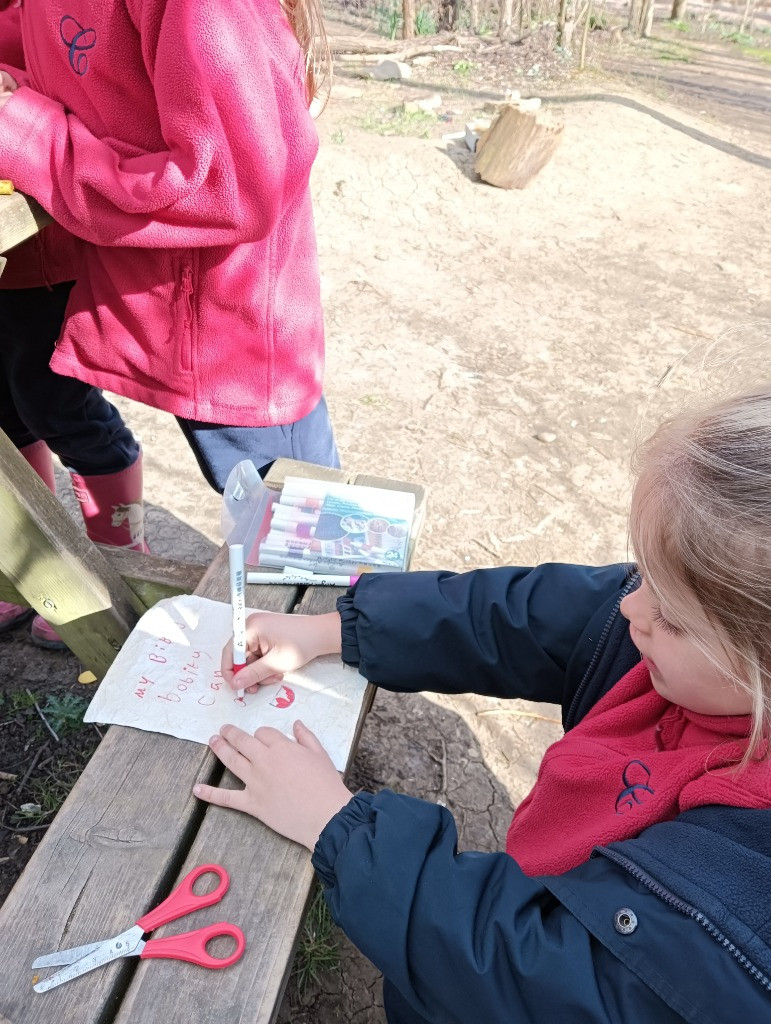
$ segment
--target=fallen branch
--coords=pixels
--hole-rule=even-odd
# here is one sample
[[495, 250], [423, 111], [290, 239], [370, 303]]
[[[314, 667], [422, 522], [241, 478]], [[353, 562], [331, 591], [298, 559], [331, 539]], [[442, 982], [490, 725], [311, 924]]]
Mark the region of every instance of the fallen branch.
[[28, 688], [27, 693], [33, 701], [36, 710], [49, 732], [57, 743], [61, 742], [57, 734], [49, 723], [37, 702]]
[[536, 713], [503, 708], [497, 708], [495, 709], [485, 709], [475, 712], [479, 716], [493, 714], [506, 714], [514, 716], [535, 719], [559, 725], [563, 725], [560, 720], [545, 716]]
[[342, 40], [330, 40], [330, 48], [333, 58], [340, 59], [348, 55], [378, 55], [397, 60], [405, 60], [415, 56], [436, 52], [438, 48], [446, 46], [458, 46], [456, 36], [443, 34], [434, 36], [425, 36], [398, 49], [394, 49], [394, 40], [363, 41], [358, 39]]

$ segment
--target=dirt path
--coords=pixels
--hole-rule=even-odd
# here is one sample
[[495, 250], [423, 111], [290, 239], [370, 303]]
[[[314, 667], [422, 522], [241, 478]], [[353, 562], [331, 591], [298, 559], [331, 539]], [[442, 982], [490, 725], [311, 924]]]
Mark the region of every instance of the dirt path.
[[[767, 138], [748, 123], [745, 132], [719, 121], [719, 103], [702, 117], [596, 76], [570, 87], [553, 68], [546, 79], [530, 73], [538, 58], [525, 50], [487, 76], [453, 58], [417, 70], [404, 85], [343, 80], [362, 95], [335, 93], [319, 124], [322, 145], [313, 180], [329, 344], [327, 391], [346, 466], [393, 477], [418, 480], [430, 487], [429, 517], [415, 567], [456, 569], [557, 560], [604, 563], [625, 558], [629, 452], [636, 436], [710, 376], [722, 382], [768, 368], [770, 315], [768, 225], [771, 208], [771, 162]], [[560, 735], [556, 709], [467, 698], [395, 697], [381, 692], [367, 722], [355, 770], [355, 785], [388, 786], [448, 804], [458, 819], [462, 849], [500, 850], [512, 809], [532, 786], [541, 752]], [[552, 104], [567, 122], [563, 146], [532, 186], [523, 192], [503, 192], [477, 182], [466, 146], [443, 140], [508, 83], [538, 94], [560, 92]], [[149, 543], [157, 554], [206, 561], [218, 546], [219, 499], [206, 489], [173, 420], [144, 407], [118, 401], [146, 447]], [[344, 943], [342, 972], [325, 975], [304, 1006], [291, 986], [280, 1019], [285, 1024], [382, 1024], [377, 971]], [[32, 651], [19, 636], [0, 638], [4, 686], [21, 678], [41, 690], [51, 674], [75, 673], [74, 659]], [[398, 109], [405, 98], [437, 89], [444, 97], [439, 119], [406, 117]]]
[[756, 56], [746, 56], [739, 47], [683, 37], [665, 23], [657, 24], [653, 39], [640, 40], [617, 56], [610, 54], [603, 60], [603, 68], [616, 74], [621, 81], [662, 99], [697, 113], [712, 123], [731, 127], [734, 132], [759, 135], [767, 151], [771, 148], [771, 49], [756, 48]]

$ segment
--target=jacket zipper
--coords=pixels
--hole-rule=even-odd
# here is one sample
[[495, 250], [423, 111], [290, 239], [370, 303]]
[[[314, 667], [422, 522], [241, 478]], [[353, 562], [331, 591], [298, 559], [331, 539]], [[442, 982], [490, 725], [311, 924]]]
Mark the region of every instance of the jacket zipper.
[[623, 589], [615, 604], [606, 622], [588, 667], [575, 693], [565, 720], [565, 730], [571, 728], [575, 711], [588, 683], [590, 677], [598, 661], [606, 639], [612, 625], [618, 613], [621, 602], [639, 580], [640, 576], [639, 572], [634, 572]]
[[181, 288], [184, 305], [184, 313], [183, 334], [181, 350], [181, 359], [184, 370], [192, 370], [192, 324], [193, 314], [191, 297], [193, 292], [192, 276], [193, 272], [191, 266], [185, 266], [183, 270]]
[[648, 888], [663, 901], [684, 915], [697, 921], [713, 939], [729, 951], [745, 970], [767, 990], [771, 992], [771, 980], [758, 968], [700, 911], [673, 894], [630, 860], [622, 855], [603, 847], [595, 847], [591, 856], [601, 855], [616, 863]]

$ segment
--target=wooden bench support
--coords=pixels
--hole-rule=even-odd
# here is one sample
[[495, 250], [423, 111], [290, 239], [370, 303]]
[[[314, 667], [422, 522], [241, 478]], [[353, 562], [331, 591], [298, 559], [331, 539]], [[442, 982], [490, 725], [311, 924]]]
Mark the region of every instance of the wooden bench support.
[[68, 646], [85, 665], [101, 678], [122, 646], [145, 606], [89, 540], [4, 434], [0, 430], [0, 571], [22, 597], [54, 626]]

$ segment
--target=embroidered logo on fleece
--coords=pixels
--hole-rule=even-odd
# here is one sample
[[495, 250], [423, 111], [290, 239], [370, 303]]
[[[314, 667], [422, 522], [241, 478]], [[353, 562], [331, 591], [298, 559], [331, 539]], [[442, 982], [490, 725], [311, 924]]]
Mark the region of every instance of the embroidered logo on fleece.
[[89, 65], [87, 51], [95, 46], [97, 38], [95, 29], [83, 28], [72, 16], [66, 15], [60, 19], [60, 38], [68, 50], [68, 60], [72, 69], [77, 75], [82, 76], [87, 72]]
[[616, 814], [622, 814], [632, 809], [637, 805], [644, 803], [644, 794], [653, 795], [655, 791], [648, 785], [651, 773], [645, 764], [638, 760], [632, 760], [627, 765], [622, 774], [622, 780], [624, 784], [624, 788], [616, 798], [615, 809]]

